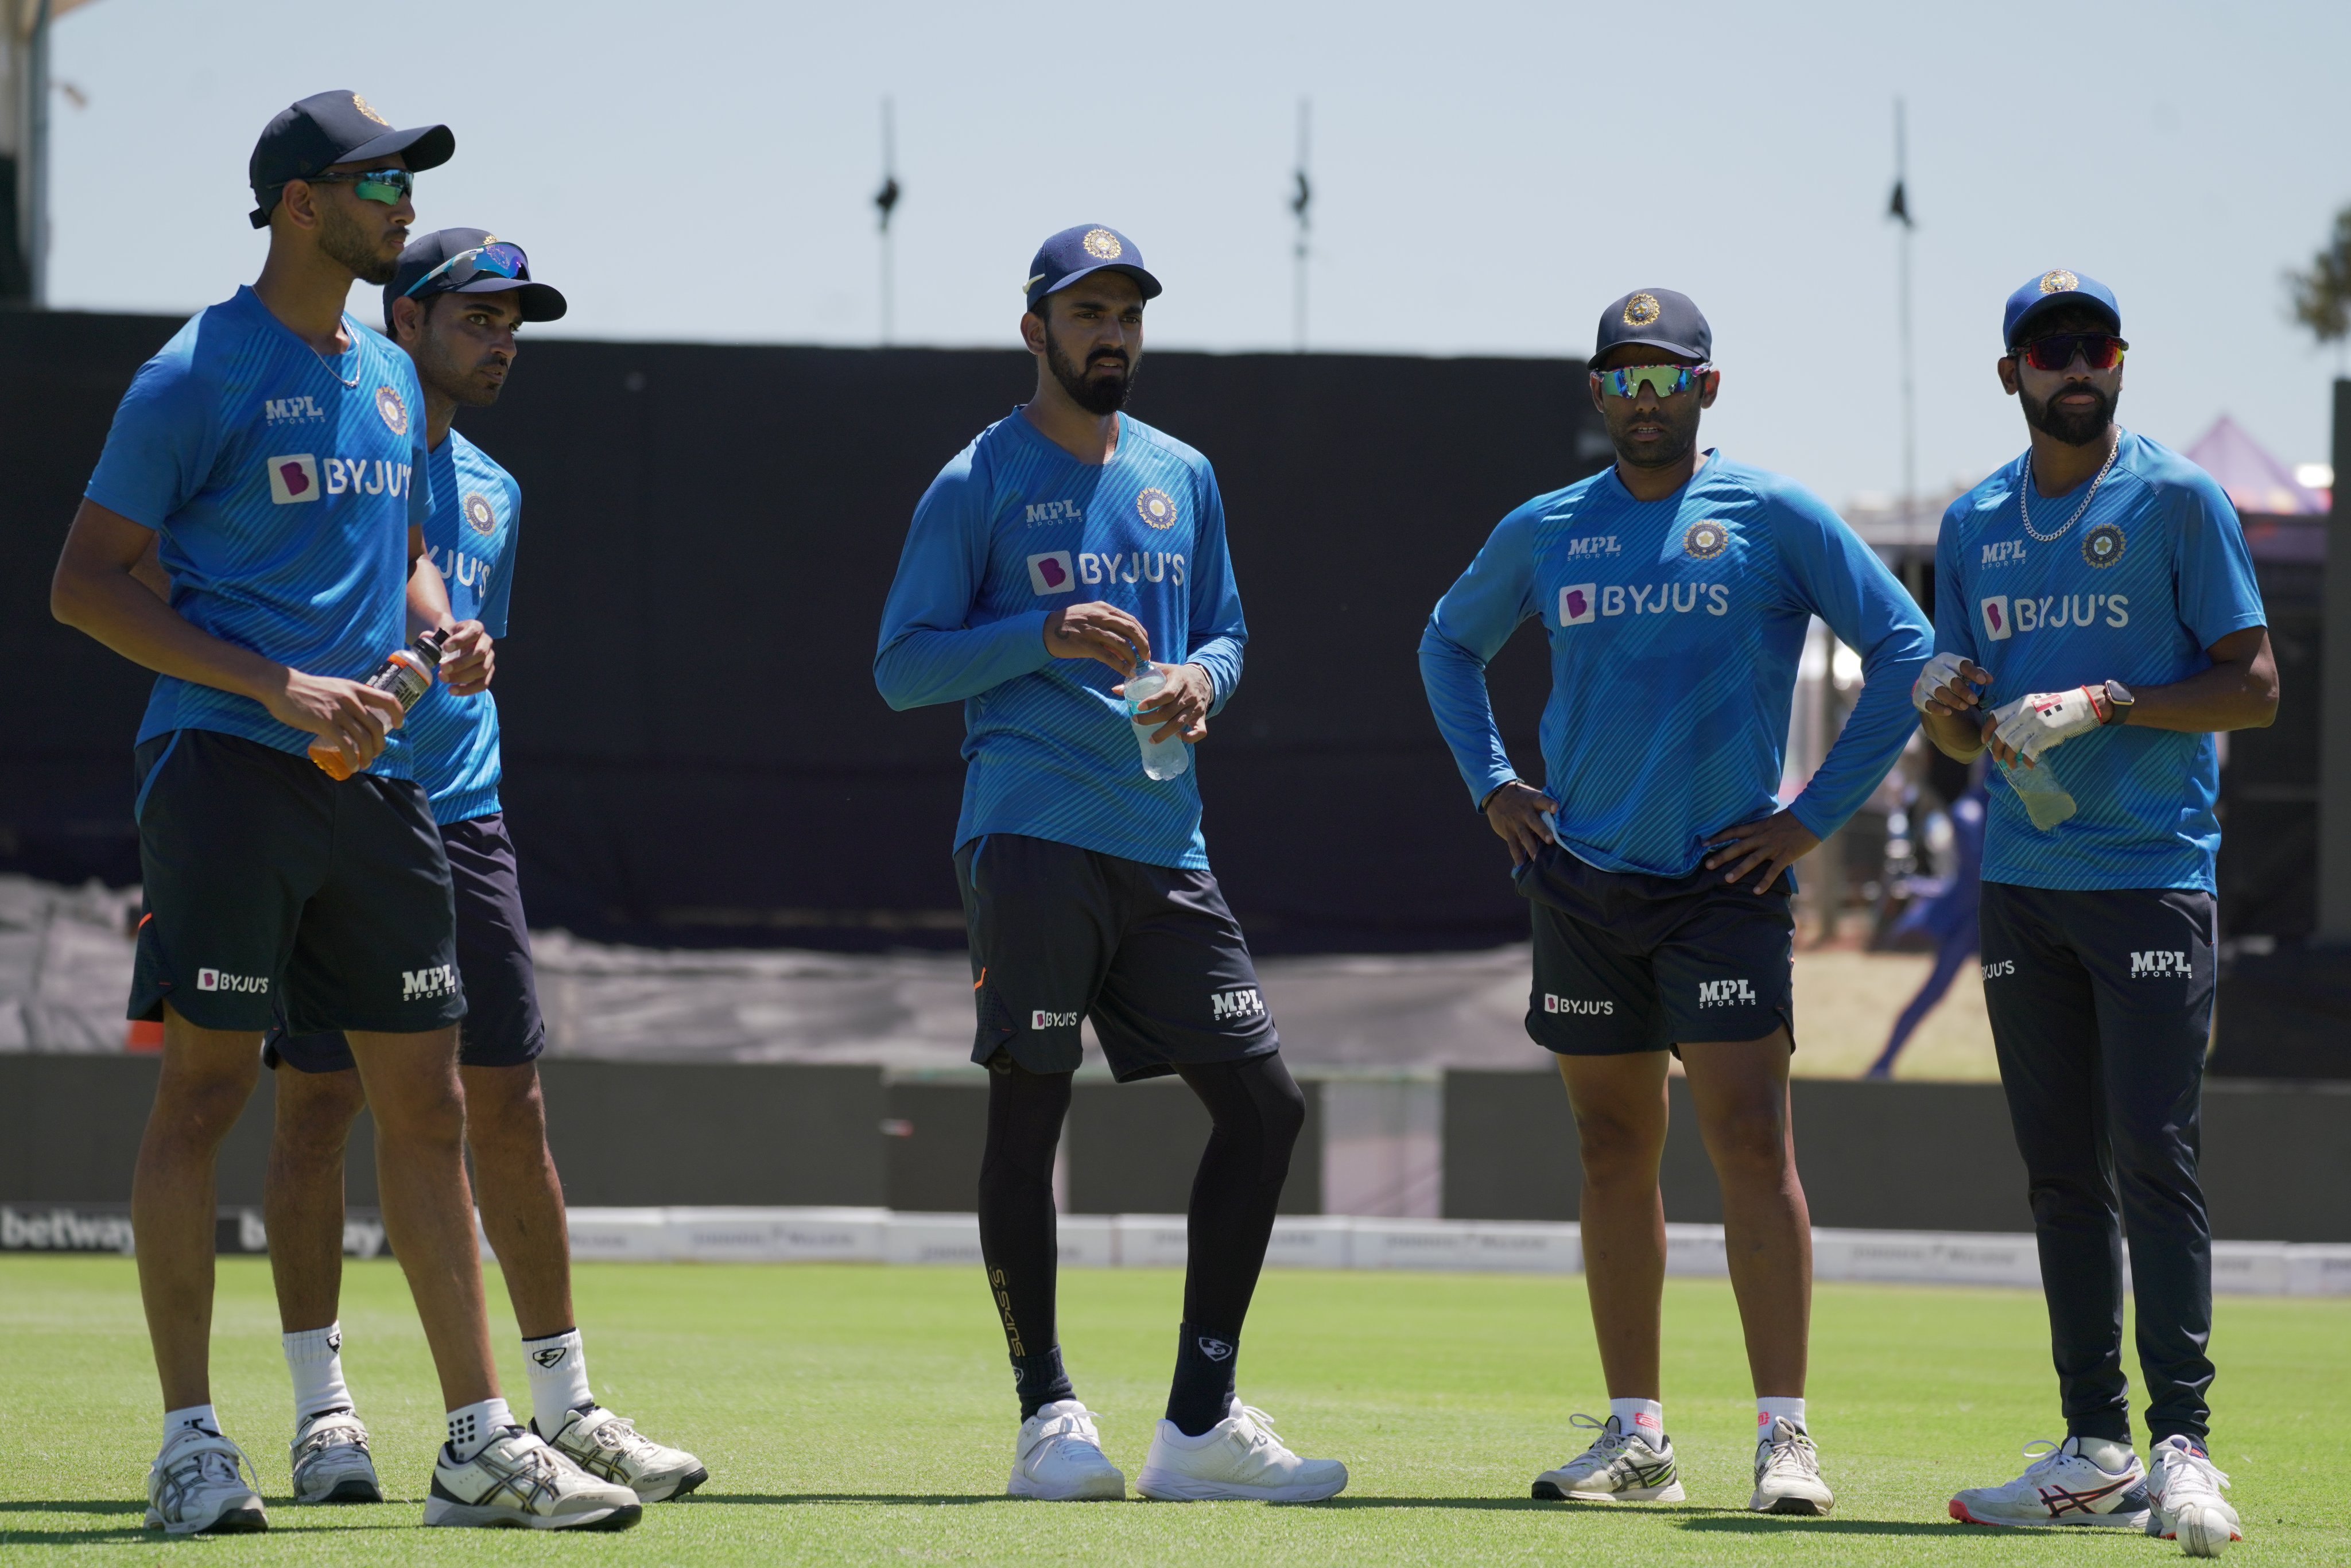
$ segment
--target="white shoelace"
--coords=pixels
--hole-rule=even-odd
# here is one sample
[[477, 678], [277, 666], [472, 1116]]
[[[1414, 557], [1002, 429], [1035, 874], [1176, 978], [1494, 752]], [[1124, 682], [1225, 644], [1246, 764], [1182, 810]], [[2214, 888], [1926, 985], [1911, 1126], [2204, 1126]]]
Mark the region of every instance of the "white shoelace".
[[[1592, 1459], [1604, 1466], [1620, 1457], [1630, 1440], [1630, 1436], [1619, 1427], [1612, 1427], [1613, 1417], [1604, 1421], [1583, 1413], [1571, 1415], [1570, 1427], [1595, 1430], [1599, 1435], [1576, 1459]], [[1572, 1460], [1562, 1469], [1570, 1468], [1576, 1460]]]
[[260, 1492], [258, 1473], [240, 1448], [224, 1437], [205, 1431], [198, 1440], [185, 1444], [180, 1456], [167, 1463], [158, 1460], [164, 1484], [172, 1490], [174, 1505], [183, 1503], [204, 1483], [231, 1486], [245, 1485], [256, 1495]]
[[1818, 1476], [1817, 1448], [1806, 1433], [1784, 1418], [1775, 1420], [1767, 1437], [1761, 1446], [1769, 1450], [1759, 1458], [1758, 1476], [1791, 1469], [1804, 1476]]
[[[2184, 1467], [2202, 1486], [2202, 1490], [2217, 1497], [2219, 1490], [2231, 1486], [2230, 1478], [2214, 1465], [2208, 1457], [2199, 1455], [2190, 1450], [2167, 1445], [2164, 1451], [2167, 1457], [2164, 1461], [2168, 1470]], [[2168, 1505], [2172, 1501], [2172, 1476], [2166, 1475], [2165, 1500]]]

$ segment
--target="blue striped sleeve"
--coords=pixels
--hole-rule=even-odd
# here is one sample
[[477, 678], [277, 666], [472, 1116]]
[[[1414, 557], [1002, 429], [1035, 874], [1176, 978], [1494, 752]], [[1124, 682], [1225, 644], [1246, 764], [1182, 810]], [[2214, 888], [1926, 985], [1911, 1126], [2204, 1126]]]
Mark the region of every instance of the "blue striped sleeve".
[[178, 339], [141, 367], [119, 405], [102, 453], [85, 491], [89, 499], [148, 529], [158, 529], [207, 485], [220, 444], [220, 398], [195, 369], [191, 348]]
[[1247, 628], [1229, 557], [1221, 497], [1212, 472], [1203, 463], [1199, 471], [1199, 524], [1196, 530], [1189, 597], [1191, 610], [1186, 662], [1201, 666], [1208, 674], [1214, 693], [1210, 715], [1219, 712], [1234, 693], [1241, 675]]
[[1047, 611], [1031, 611], [973, 627], [967, 623], [987, 573], [989, 549], [988, 483], [973, 470], [968, 450], [942, 470], [917, 507], [884, 608], [874, 668], [877, 688], [893, 710], [963, 700], [1046, 666], [1053, 656], [1042, 640]]
[[1419, 646], [1419, 664], [1432, 713], [1477, 806], [1500, 786], [1517, 778], [1493, 714], [1484, 670], [1521, 622], [1534, 616], [1533, 515], [1523, 509], [1503, 519], [1468, 568], [1434, 608]]

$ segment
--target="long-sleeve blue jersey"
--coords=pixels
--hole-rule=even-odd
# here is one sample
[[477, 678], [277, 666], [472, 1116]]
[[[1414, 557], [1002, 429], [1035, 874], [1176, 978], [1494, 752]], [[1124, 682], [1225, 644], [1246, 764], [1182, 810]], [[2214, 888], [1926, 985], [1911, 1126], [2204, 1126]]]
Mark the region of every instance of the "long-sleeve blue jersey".
[[1155, 661], [1203, 666], [1221, 707], [1238, 682], [1247, 632], [1227, 549], [1222, 505], [1209, 464], [1198, 452], [1124, 415], [1111, 462], [1088, 465], [1046, 438], [1018, 411], [988, 428], [944, 468], [918, 505], [886, 604], [874, 667], [878, 689], [894, 709], [959, 700], [965, 704], [967, 779], [955, 844], [994, 831], [1040, 837], [1155, 865], [1206, 869], [1196, 767], [1170, 780], [1148, 779], [1123, 700], [1110, 694], [1121, 677], [1100, 661], [1055, 659], [1042, 638], [1047, 616], [1067, 604], [1102, 600], [1134, 616], [1147, 631]]
[[1550, 643], [1553, 685], [1540, 725], [1546, 780], [1562, 846], [1601, 869], [1680, 877], [1698, 868], [1715, 834], [1776, 810], [1796, 674], [1810, 618], [1815, 614], [1864, 657], [1865, 691], [1827, 758], [1790, 809], [1808, 830], [1825, 838], [1860, 806], [1896, 760], [1917, 723], [1908, 693], [1932, 637], [1925, 617], [1890, 572], [1827, 506], [1787, 478], [1728, 461], [1711, 453], [1689, 484], [1661, 502], [1637, 502], [1610, 469], [1526, 504], [1505, 517], [1470, 567], [1437, 606], [1420, 645], [1421, 668], [1435, 716], [1476, 802], [1515, 776], [1493, 716], [1483, 671], [1521, 622], [1540, 616]]

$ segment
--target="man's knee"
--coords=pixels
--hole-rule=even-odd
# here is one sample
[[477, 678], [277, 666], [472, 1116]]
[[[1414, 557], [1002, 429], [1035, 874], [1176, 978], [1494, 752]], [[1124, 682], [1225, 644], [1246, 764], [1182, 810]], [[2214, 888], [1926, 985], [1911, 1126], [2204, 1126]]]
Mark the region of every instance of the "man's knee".
[[1626, 1183], [1654, 1187], [1664, 1146], [1664, 1127], [1603, 1107], [1585, 1106], [1574, 1110], [1580, 1162], [1586, 1181], [1599, 1187]]
[[371, 1037], [362, 1058], [362, 1071], [380, 1140], [406, 1144], [462, 1145], [466, 1114], [465, 1099], [454, 1058], [454, 1037], [444, 1050], [438, 1041], [381, 1035]]
[[1744, 1098], [1705, 1120], [1700, 1130], [1711, 1161], [1722, 1181], [1747, 1185], [1775, 1186], [1783, 1180], [1792, 1163], [1783, 1103], [1761, 1096]]
[[340, 1158], [352, 1125], [367, 1100], [356, 1070], [313, 1073], [281, 1064], [272, 1075], [276, 1103], [272, 1142], [277, 1148], [288, 1153], [311, 1152], [324, 1157]]
[[546, 1124], [542, 1089], [534, 1061], [513, 1066], [461, 1067], [459, 1074], [464, 1092], [466, 1138], [478, 1155], [537, 1158], [546, 1148]]

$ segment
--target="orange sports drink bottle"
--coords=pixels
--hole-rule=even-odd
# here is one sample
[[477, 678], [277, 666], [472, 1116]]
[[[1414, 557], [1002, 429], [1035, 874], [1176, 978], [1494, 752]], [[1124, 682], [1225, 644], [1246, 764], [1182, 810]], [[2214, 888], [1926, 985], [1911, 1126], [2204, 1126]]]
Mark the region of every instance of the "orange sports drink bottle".
[[[436, 629], [421, 632], [412, 646], [392, 651], [362, 684], [394, 695], [404, 712], [413, 707], [434, 682], [446, 634]], [[312, 741], [308, 753], [316, 765], [334, 779], [342, 780], [351, 777], [351, 769], [339, 748], [323, 737]]]

